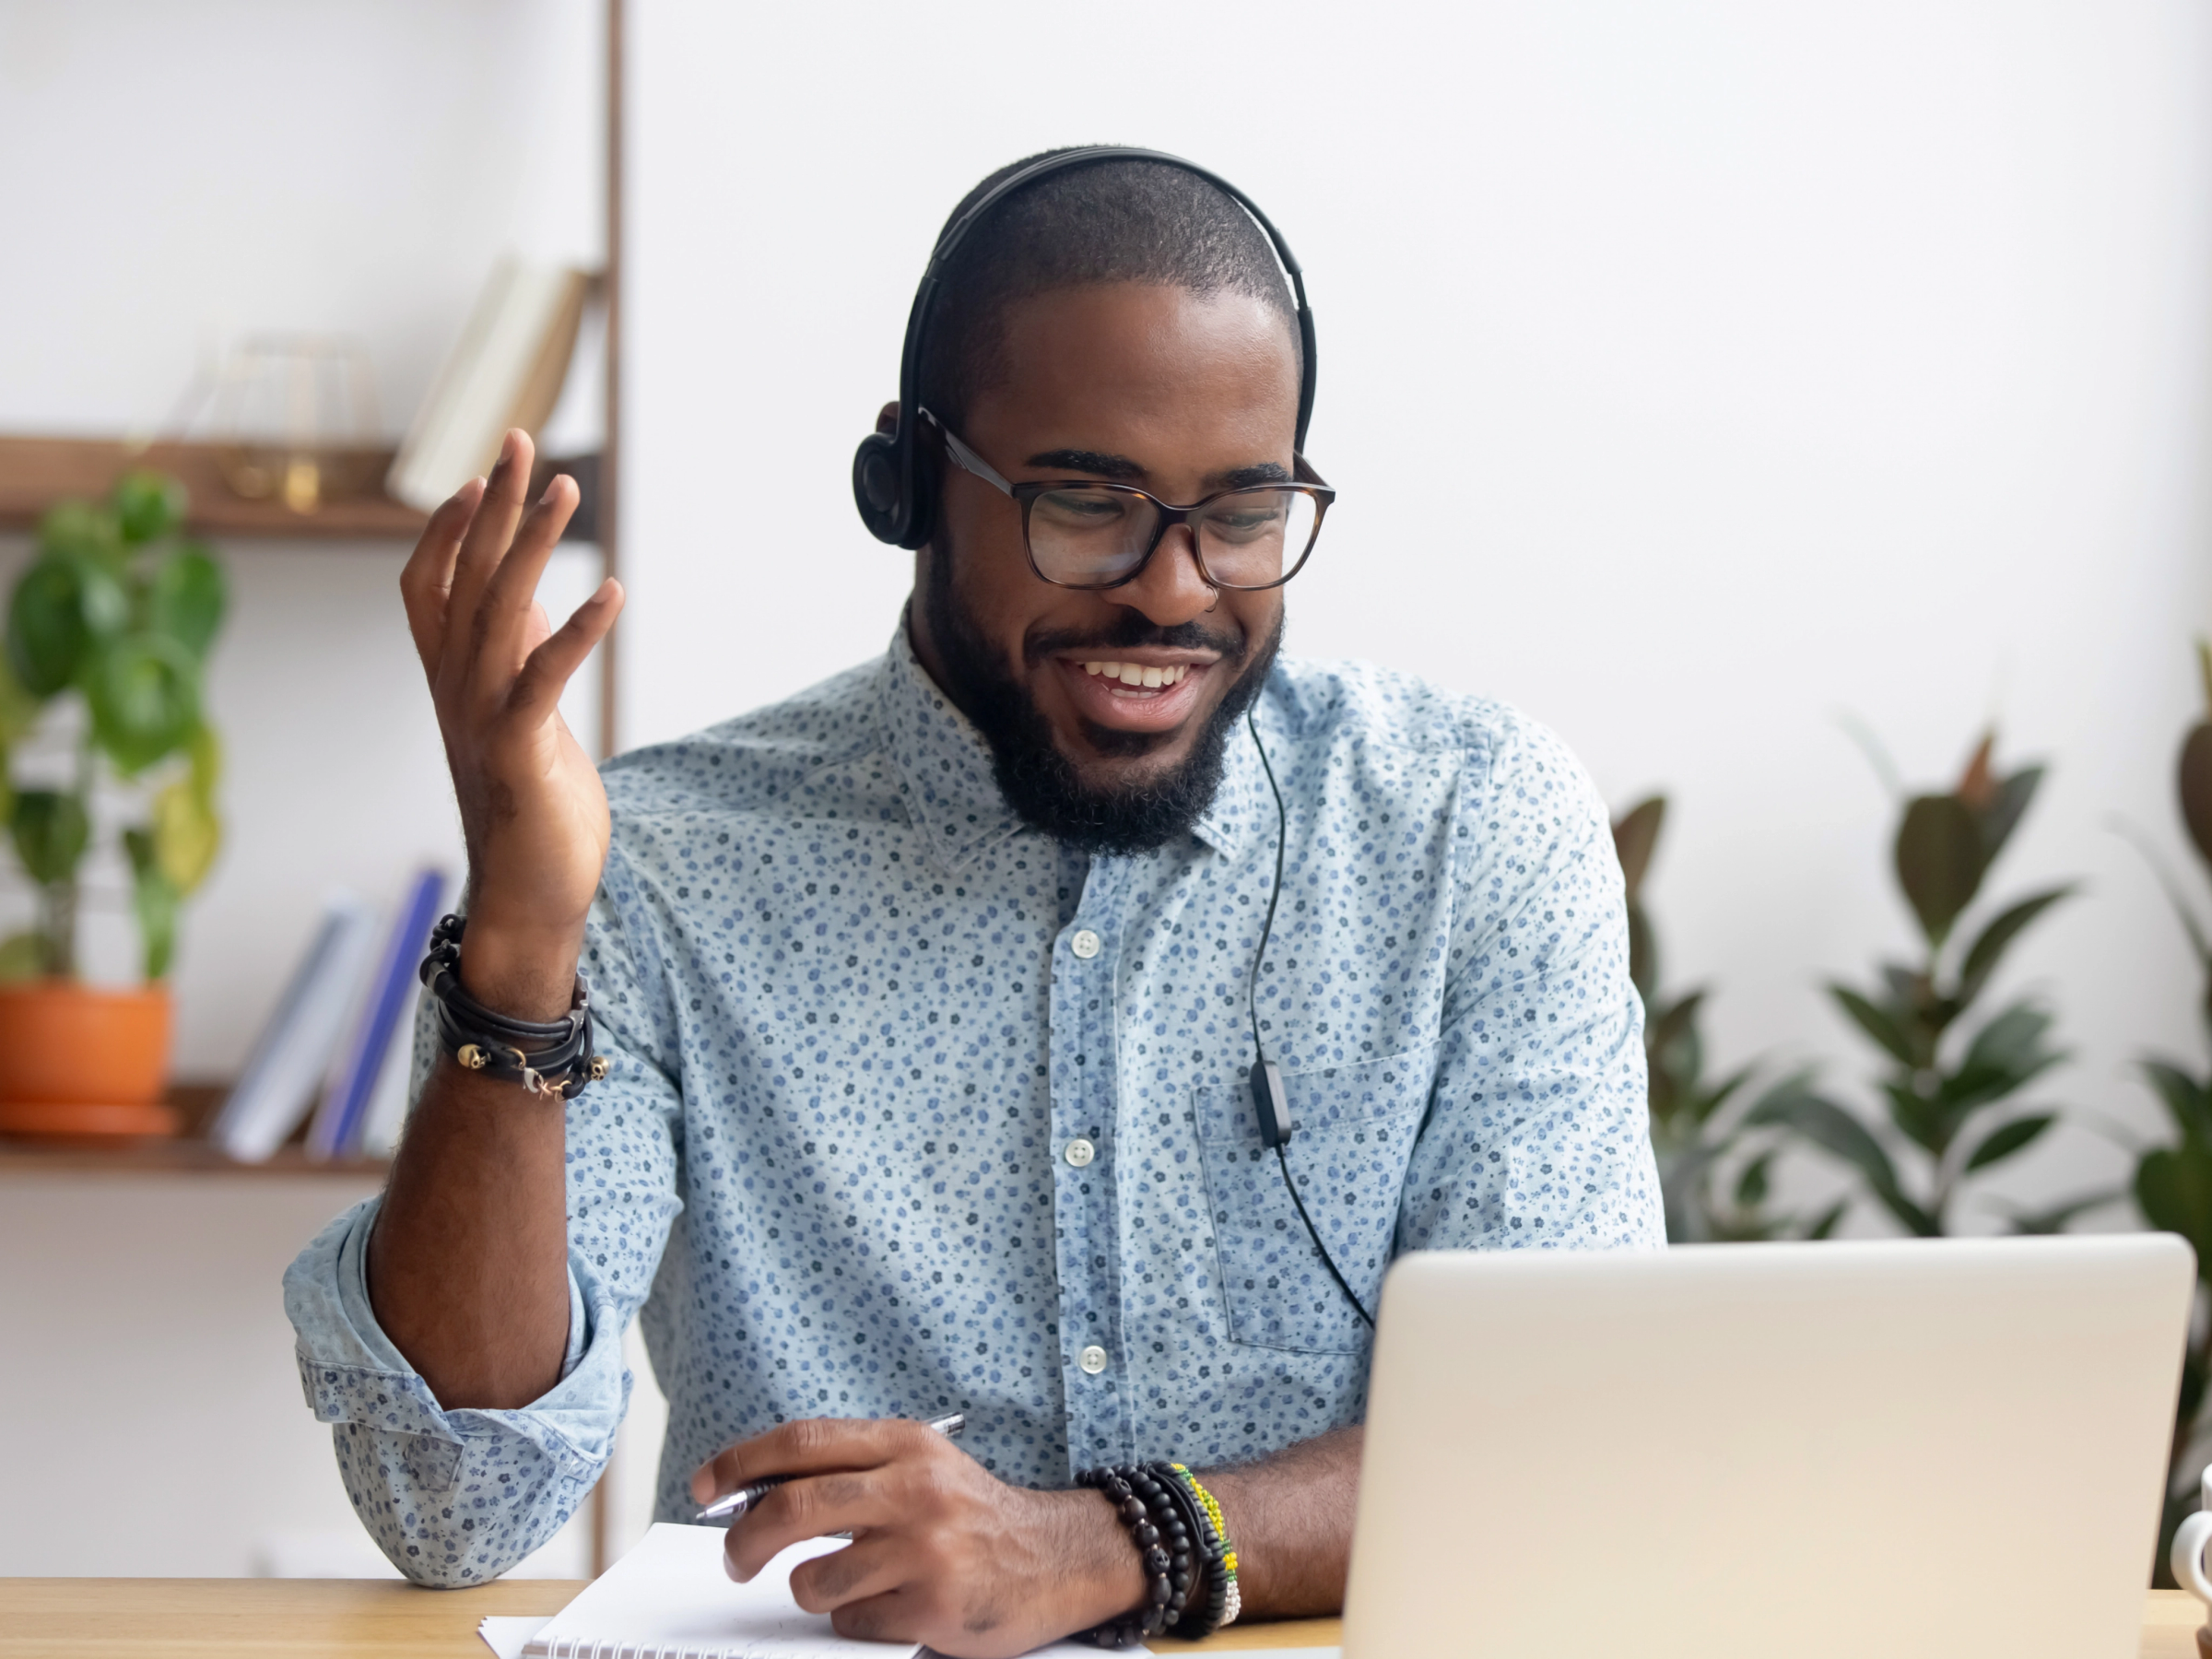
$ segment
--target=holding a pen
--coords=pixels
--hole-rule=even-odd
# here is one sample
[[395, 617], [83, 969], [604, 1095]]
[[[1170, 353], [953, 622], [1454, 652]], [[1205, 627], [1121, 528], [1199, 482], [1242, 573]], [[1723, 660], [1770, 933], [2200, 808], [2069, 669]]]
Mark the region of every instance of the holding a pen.
[[[790, 1475], [771, 1475], [749, 1483], [699, 1509], [693, 1524], [704, 1525], [731, 1525], [769, 1492], [796, 1477]], [[957, 1412], [927, 1421], [926, 1428], [949, 1439], [958, 1437], [965, 1428], [965, 1415]], [[695, 1494], [700, 1480], [695, 1475], [693, 1485]]]

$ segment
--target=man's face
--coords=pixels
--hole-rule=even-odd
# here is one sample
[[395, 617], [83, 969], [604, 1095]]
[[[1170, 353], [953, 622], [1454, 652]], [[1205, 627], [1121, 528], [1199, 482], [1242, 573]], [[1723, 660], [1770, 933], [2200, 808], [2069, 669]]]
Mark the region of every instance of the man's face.
[[[1200, 576], [1187, 526], [1174, 526], [1135, 580], [1102, 592], [1057, 588], [1034, 575], [1023, 548], [1019, 505], [964, 470], [947, 465], [937, 532], [919, 556], [911, 630], [922, 663], [992, 741], [1013, 804], [1041, 827], [1104, 851], [1138, 851], [1186, 828], [1211, 798], [1227, 725], [1255, 691], [1279, 635], [1283, 591], [1214, 590]], [[959, 436], [1010, 481], [1084, 478], [1135, 485], [1175, 505], [1224, 488], [1291, 477], [1299, 383], [1293, 338], [1283, 317], [1255, 298], [1124, 283], [1054, 291], [1019, 303], [1006, 314], [1003, 378], [974, 398]], [[1132, 686], [1090, 668], [1104, 662], [1160, 670], [1171, 684]]]

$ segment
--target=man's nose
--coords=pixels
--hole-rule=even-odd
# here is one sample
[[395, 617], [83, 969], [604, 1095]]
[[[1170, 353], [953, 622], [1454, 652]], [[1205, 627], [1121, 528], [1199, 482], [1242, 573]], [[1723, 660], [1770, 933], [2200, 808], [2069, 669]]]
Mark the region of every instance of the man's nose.
[[1194, 534], [1188, 524], [1171, 525], [1138, 577], [1124, 585], [1106, 591], [1105, 597], [1138, 611], [1158, 627], [1168, 628], [1189, 622], [1214, 607], [1219, 592], [1206, 581], [1198, 565]]

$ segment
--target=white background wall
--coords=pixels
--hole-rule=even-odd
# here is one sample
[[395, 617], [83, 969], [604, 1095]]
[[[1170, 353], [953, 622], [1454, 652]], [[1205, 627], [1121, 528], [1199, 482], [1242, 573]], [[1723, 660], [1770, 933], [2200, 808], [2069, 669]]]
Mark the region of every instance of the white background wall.
[[[637, 0], [633, 23], [625, 741], [660, 737], [785, 693], [882, 647], [906, 573], [851, 517], [849, 453], [894, 383], [900, 324], [935, 224], [982, 171], [1043, 146], [1111, 138], [1182, 151], [1225, 171], [1267, 205], [1306, 263], [1321, 329], [1322, 396], [1310, 448], [1343, 496], [1322, 555], [1292, 592], [1293, 650], [1367, 656], [1515, 700], [1563, 731], [1616, 803], [1664, 786], [1677, 802], [1653, 893], [1677, 978], [1714, 982], [1717, 1050], [1828, 1058], [1840, 1083], [1862, 1064], [1815, 990], [1906, 936], [1882, 866], [1891, 808], [1835, 717], [1863, 715], [1917, 781], [1947, 777], [1986, 717], [2055, 773], [1998, 885], [2079, 873], [2095, 888], [2022, 954], [2014, 982], [2046, 987], [2080, 1056], [2048, 1091], [2090, 1117], [2149, 1125], [2125, 1062], [2150, 1044], [2192, 1053], [2193, 970], [2147, 879], [2102, 824], [2124, 811], [2173, 850], [2169, 763], [2194, 700], [2187, 639], [2212, 620], [2204, 570], [2212, 92], [2205, 14], [2187, 0], [1863, 0], [1862, 4], [1131, 5], [1070, 19], [1006, 5], [766, 9]], [[596, 6], [586, 1], [0, 0], [0, 430], [150, 429], [207, 356], [248, 328], [340, 327], [365, 339], [401, 425], [498, 249], [595, 257]], [[351, 1526], [321, 1435], [296, 1403], [275, 1279], [300, 1239], [352, 1195], [338, 1185], [229, 1181], [185, 1191], [101, 1181], [0, 1185], [0, 1448], [9, 1468], [0, 1571], [242, 1571], [271, 1535], [307, 1540]], [[233, 1067], [327, 886], [387, 897], [414, 860], [454, 845], [435, 737], [392, 593], [403, 547], [233, 545], [234, 612], [212, 693], [232, 757], [230, 851], [188, 922], [179, 979], [185, 1070]], [[194, 1527], [65, 1552], [41, 1517], [100, 1519], [121, 1488]], [[2085, 1127], [2022, 1166], [2022, 1194], [2112, 1178], [2119, 1156]], [[125, 971], [127, 934], [103, 923], [102, 971]]]

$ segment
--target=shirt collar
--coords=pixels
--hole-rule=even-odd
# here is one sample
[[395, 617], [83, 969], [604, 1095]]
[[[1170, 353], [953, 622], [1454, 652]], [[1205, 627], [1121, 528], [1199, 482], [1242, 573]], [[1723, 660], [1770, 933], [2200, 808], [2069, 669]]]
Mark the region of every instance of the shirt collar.
[[996, 784], [989, 746], [977, 729], [934, 682], [914, 653], [902, 618], [884, 660], [878, 685], [878, 709], [889, 759], [898, 775], [900, 798], [911, 818], [922, 830], [933, 861], [947, 874], [958, 874], [972, 856], [1021, 827]]
[[[903, 618], [881, 665], [877, 707], [904, 808], [923, 831], [933, 861], [947, 874], [958, 874], [973, 856], [1023, 827], [997, 786], [989, 743], [929, 676], [914, 653]], [[1213, 801], [1193, 826], [1194, 836], [1217, 853], [1234, 857], [1260, 827], [1273, 834], [1276, 805], [1250, 734], [1241, 719], [1227, 741], [1221, 781]], [[1286, 758], [1271, 749], [1270, 756], [1279, 769]]]

